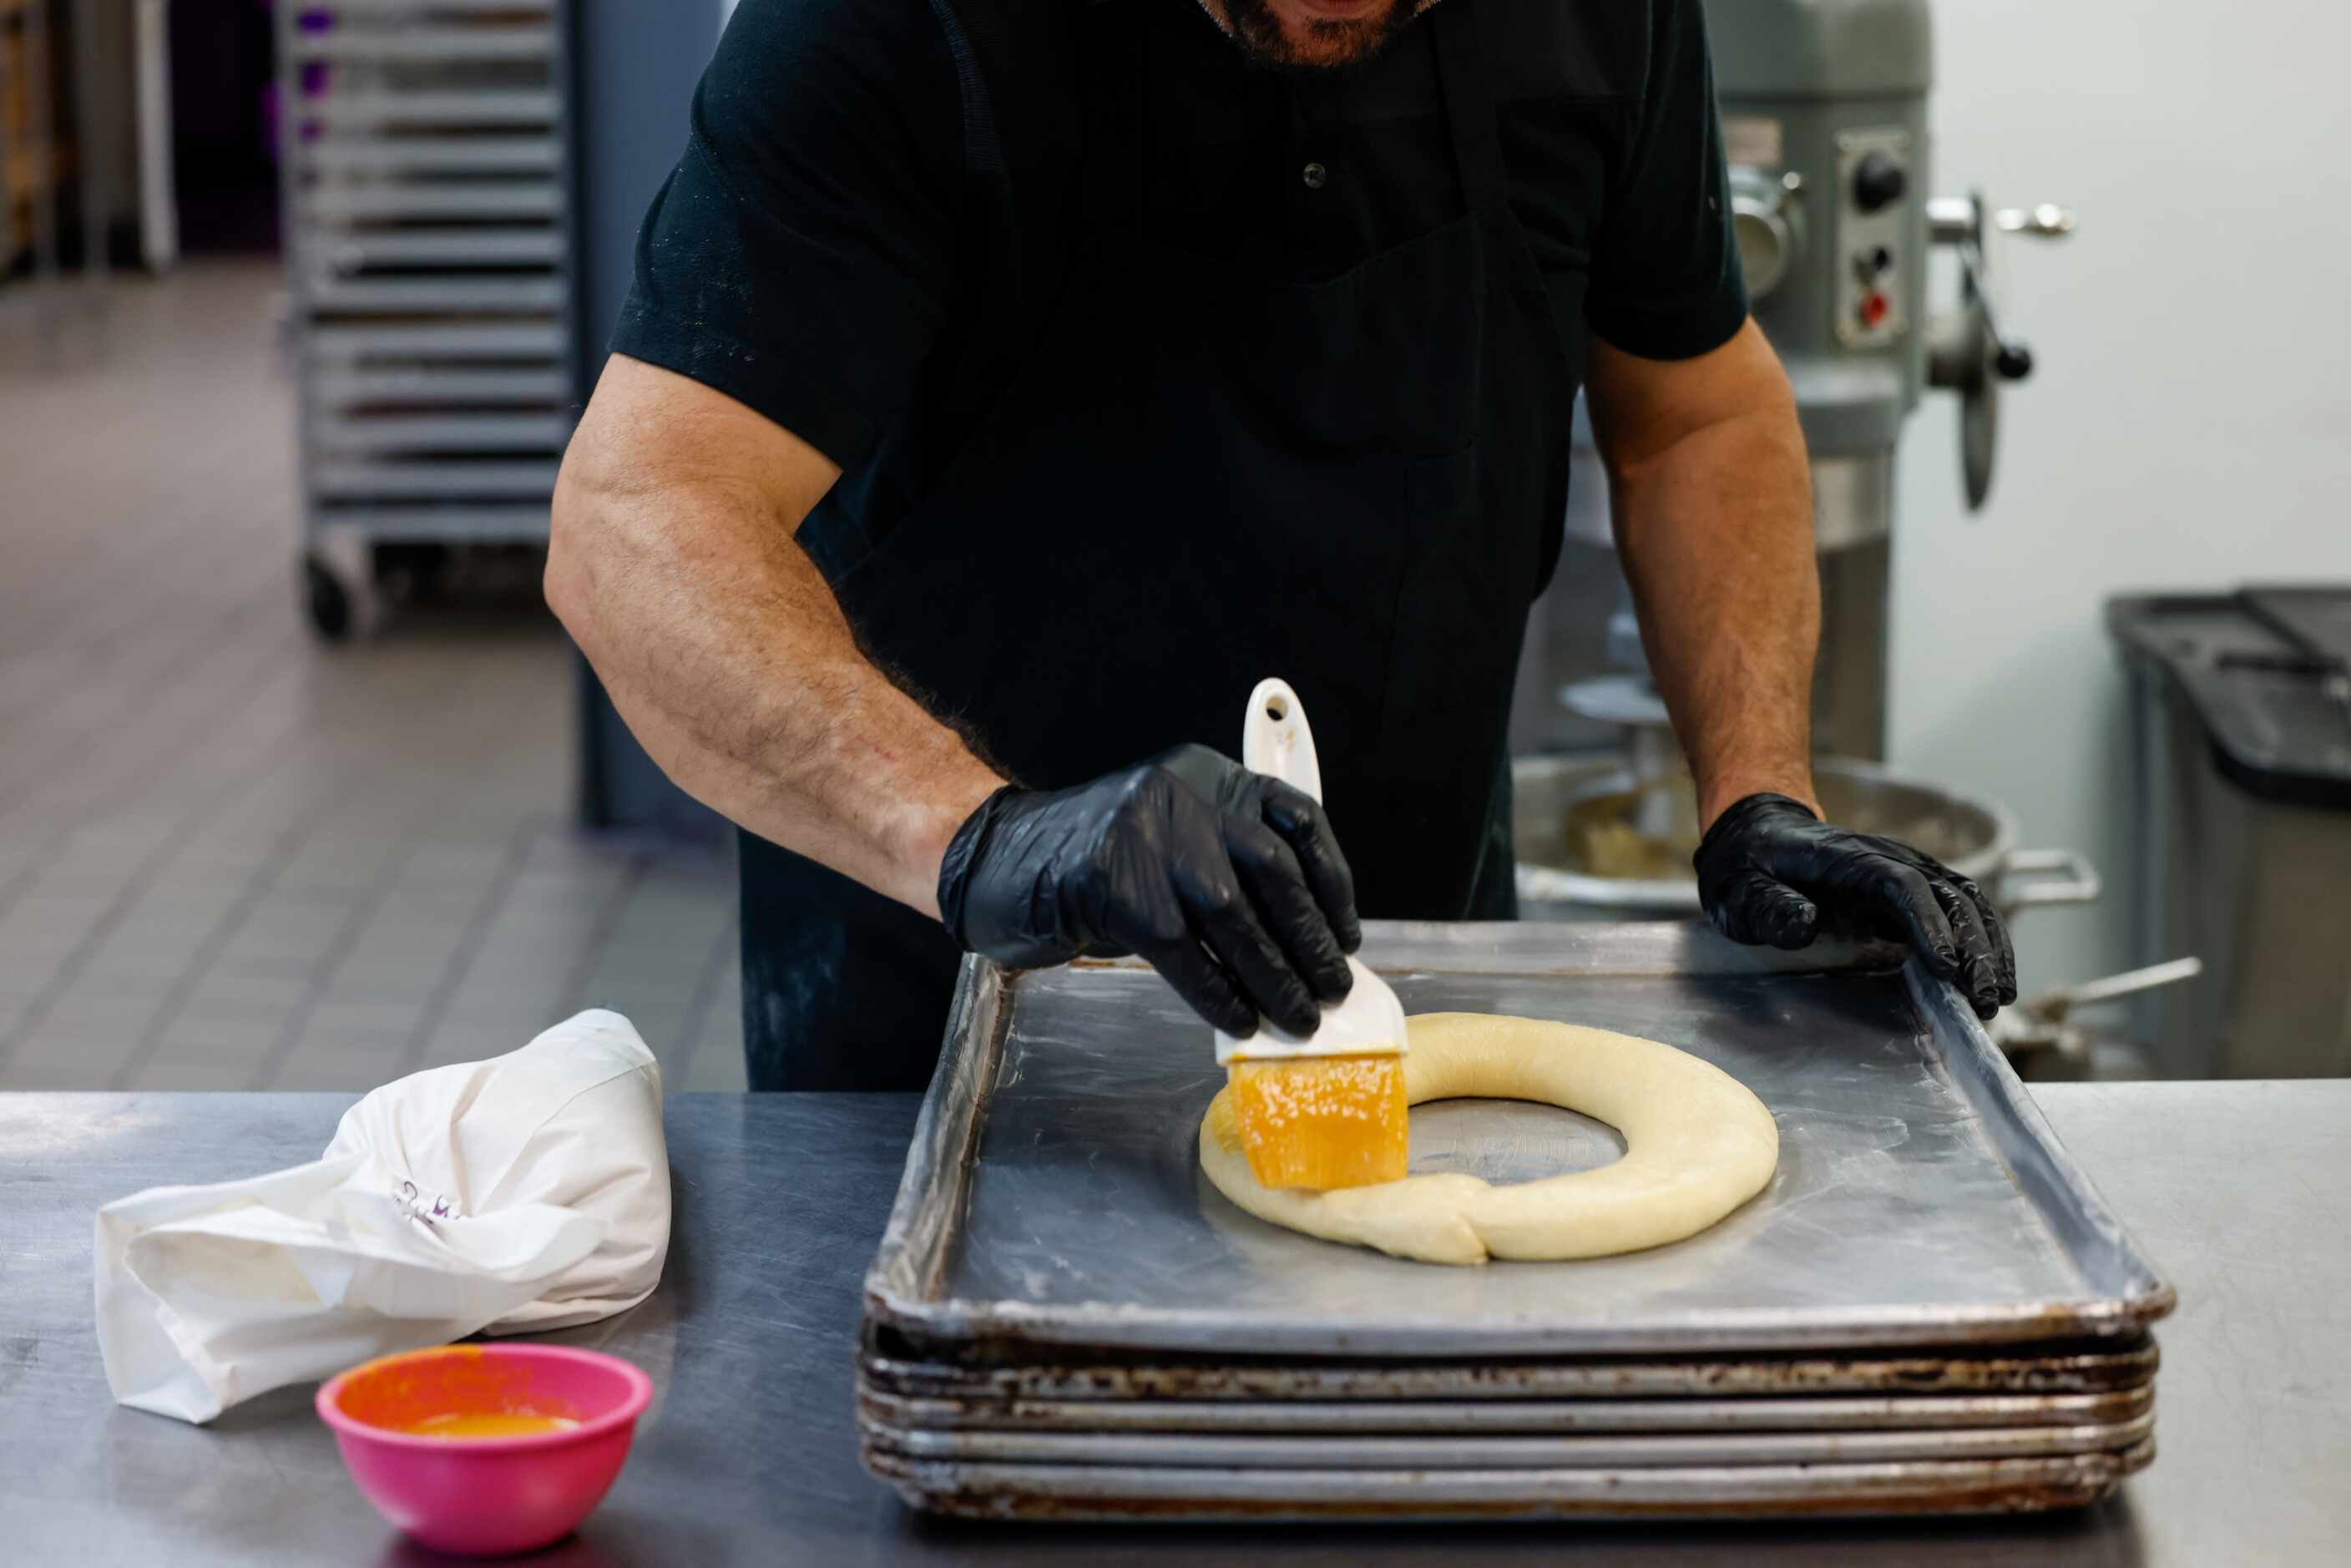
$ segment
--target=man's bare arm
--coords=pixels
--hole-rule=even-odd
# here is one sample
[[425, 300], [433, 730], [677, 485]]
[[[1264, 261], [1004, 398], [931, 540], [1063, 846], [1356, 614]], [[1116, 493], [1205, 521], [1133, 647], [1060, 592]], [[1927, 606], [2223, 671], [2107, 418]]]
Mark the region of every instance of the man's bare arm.
[[1698, 784], [1703, 840], [1694, 862], [1701, 904], [1718, 928], [1736, 941], [1800, 949], [1823, 931], [1907, 941], [1934, 975], [1959, 985], [1984, 1019], [2015, 998], [2014, 952], [1996, 906], [1974, 883], [1907, 845], [1822, 823], [1810, 770], [1810, 685], [1819, 631], [1819, 592], [1805, 448], [1785, 373], [1752, 321], [1722, 349], [1686, 362], [1646, 361], [1595, 342], [1590, 371], [1593, 422], [1611, 474], [1616, 538], [1642, 619], [1645, 643]]
[[1615, 538], [1641, 621], [1646, 652], [1698, 786], [1700, 826], [1709, 825], [1730, 804], [1759, 790], [1780, 793], [1816, 807], [1810, 765], [1810, 694], [1820, 614], [1807, 458], [1787, 378], [1760, 330], [1751, 320], [1727, 345], [1684, 361], [1649, 361], [1594, 341], [1587, 380], [1593, 423], [1611, 478]]
[[741, 825], [935, 917], [941, 857], [956, 829], [1004, 780], [863, 657], [827, 583], [793, 536], [840, 473], [817, 449], [722, 393], [644, 362], [613, 355], [568, 450], [557, 487], [545, 592], [640, 742], [679, 787]]

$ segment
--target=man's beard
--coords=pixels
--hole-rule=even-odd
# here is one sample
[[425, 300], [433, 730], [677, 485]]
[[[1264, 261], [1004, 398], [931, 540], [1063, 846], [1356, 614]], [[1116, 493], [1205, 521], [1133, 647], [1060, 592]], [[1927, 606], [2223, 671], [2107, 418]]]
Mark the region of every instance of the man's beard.
[[1292, 38], [1268, 0], [1222, 0], [1233, 37], [1255, 63], [1284, 69], [1324, 69], [1356, 65], [1375, 56], [1413, 21], [1420, 7], [1416, 0], [1394, 0], [1382, 14], [1355, 20], [1310, 20], [1303, 39]]

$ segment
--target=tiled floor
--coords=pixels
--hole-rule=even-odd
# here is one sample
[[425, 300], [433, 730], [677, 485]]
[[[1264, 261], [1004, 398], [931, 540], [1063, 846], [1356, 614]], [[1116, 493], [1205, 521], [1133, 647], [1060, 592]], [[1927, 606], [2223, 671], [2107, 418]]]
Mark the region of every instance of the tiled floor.
[[297, 537], [289, 390], [277, 356], [274, 266], [214, 263], [116, 286], [104, 319], [42, 323], [23, 297], [0, 294], [0, 1088], [365, 1088], [422, 1066], [498, 1053], [584, 1005], [628, 1013], [660, 1056], [672, 1088], [742, 1087], [731, 860], [587, 841], [570, 830], [572, 665], [559, 630], [528, 591], [456, 593], [451, 606], [402, 611], [371, 639], [327, 649], [308, 635], [291, 586]]

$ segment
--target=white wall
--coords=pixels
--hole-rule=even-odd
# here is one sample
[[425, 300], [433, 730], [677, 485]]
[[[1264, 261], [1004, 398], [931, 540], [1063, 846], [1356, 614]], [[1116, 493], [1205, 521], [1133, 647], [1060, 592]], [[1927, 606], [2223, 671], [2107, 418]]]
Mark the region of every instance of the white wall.
[[2129, 961], [2125, 693], [2101, 615], [2107, 594], [2138, 588], [2223, 588], [2253, 579], [2351, 579], [2351, 8], [2333, 0], [1946, 0], [1938, 7], [1937, 185], [1939, 193], [1978, 186], [1998, 205], [2057, 201], [2078, 209], [2082, 225], [2069, 242], [2004, 246], [2008, 330], [2032, 344], [2040, 366], [2007, 400], [1997, 486], [1986, 511], [1970, 519], [1959, 495], [1952, 400], [1934, 393], [1905, 438], [1896, 538], [1891, 760], [1906, 773], [1949, 779], [2004, 800], [2020, 814], [2029, 842], [2080, 847], [2109, 872], [2108, 897], [2091, 910], [2028, 913], [2020, 932], [2027, 990], [2119, 968]]

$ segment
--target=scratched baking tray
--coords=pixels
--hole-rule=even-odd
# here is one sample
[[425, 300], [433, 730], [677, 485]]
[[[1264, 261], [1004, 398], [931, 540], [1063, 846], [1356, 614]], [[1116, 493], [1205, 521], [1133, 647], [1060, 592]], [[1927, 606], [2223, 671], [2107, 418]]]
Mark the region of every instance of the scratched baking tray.
[[[1152, 971], [1135, 963], [1085, 964], [1016, 976], [968, 960], [888, 1228], [866, 1282], [868, 1319], [902, 1333], [1017, 1361], [1028, 1347], [1080, 1345], [1311, 1356], [1704, 1355], [1856, 1346], [1936, 1345], [2134, 1333], [2169, 1309], [2173, 1297], [2078, 1170], [1956, 991], [1865, 951], [1791, 955], [1734, 946], [1695, 925], [1373, 925], [1363, 954], [1415, 1012], [1456, 1009], [1571, 1020], [1658, 1039], [1716, 1062], [1754, 1090], [1779, 1119], [1782, 1162], [1768, 1189], [1722, 1223], [1686, 1241], [1619, 1258], [1456, 1269], [1421, 1264], [1306, 1238], [1247, 1217], [1207, 1186], [1196, 1164], [1196, 1124], [1220, 1081], [1207, 1030]], [[1415, 1113], [1413, 1164], [1511, 1181], [1605, 1162], [1618, 1147], [1608, 1129], [1552, 1107], [1469, 1101]]]
[[1939, 1431], [1949, 1429], [2085, 1427], [2137, 1422], [2155, 1407], [2152, 1385], [2100, 1395], [1539, 1401], [1019, 1401], [993, 1404], [950, 1398], [905, 1398], [860, 1385], [859, 1414], [878, 1429], [938, 1434], [955, 1431], [1113, 1434], [1435, 1436]]
[[910, 1398], [959, 1401], [977, 1408], [1073, 1402], [1180, 1406], [1202, 1402], [1322, 1402], [1360, 1406], [1399, 1402], [1639, 1401], [1836, 1396], [2094, 1396], [2150, 1387], [2160, 1364], [2151, 1335], [2049, 1344], [2011, 1344], [1854, 1354], [1789, 1354], [1726, 1360], [1656, 1361], [1617, 1357], [1534, 1362], [1420, 1360], [1364, 1362], [1108, 1352], [1054, 1346], [1052, 1357], [1001, 1364], [992, 1359], [913, 1359], [901, 1335], [869, 1329], [859, 1365], [860, 1389]]
[[987, 1464], [1091, 1465], [1145, 1469], [1445, 1470], [1689, 1469], [1756, 1465], [1808, 1465], [2057, 1457], [2126, 1450], [2152, 1438], [2155, 1416], [2149, 1411], [2127, 1419], [2081, 1426], [1779, 1432], [1489, 1435], [1092, 1433], [904, 1428], [860, 1417], [861, 1437], [868, 1447], [915, 1459]]
[[1340, 1519], [1362, 1520], [1734, 1518], [2022, 1511], [2085, 1505], [2098, 1500], [2154, 1458], [2152, 1439], [2129, 1449], [2021, 1458], [1638, 1469], [1541, 1469], [1509, 1470], [1154, 1469], [1104, 1465], [990, 1464], [920, 1459], [867, 1446], [864, 1461], [913, 1505], [936, 1512], [987, 1519], [1189, 1521]]

